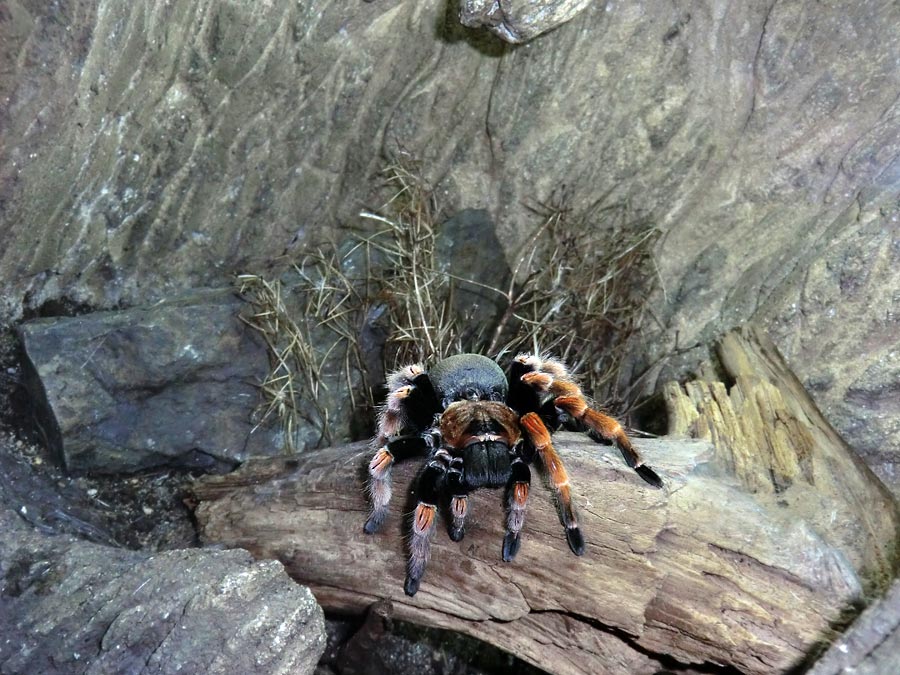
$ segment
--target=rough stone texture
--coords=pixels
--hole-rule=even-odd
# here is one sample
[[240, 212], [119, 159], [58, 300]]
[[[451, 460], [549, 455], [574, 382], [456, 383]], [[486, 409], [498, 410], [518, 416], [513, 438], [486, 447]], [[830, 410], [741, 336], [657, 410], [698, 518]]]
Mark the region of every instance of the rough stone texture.
[[518, 44], [526, 42], [570, 20], [587, 6], [591, 0], [460, 0], [459, 16], [462, 24], [471, 27], [484, 27], [507, 42]]
[[857, 675], [881, 675], [900, 672], [900, 580], [889, 589], [885, 596], [868, 608], [854, 623], [815, 664], [808, 672], [808, 675], [840, 675], [846, 673]]
[[431, 629], [396, 620], [390, 601], [379, 601], [370, 607], [363, 622], [357, 617], [342, 616], [338, 619], [326, 619], [328, 643], [315, 675], [464, 675], [545, 675], [545, 671], [536, 668], [510, 654], [469, 636], [444, 630]]
[[896, 203], [884, 206], [884, 216], [854, 210], [850, 215], [862, 221], [858, 227], [842, 232], [810, 267], [798, 286], [787, 293], [785, 317], [774, 317], [770, 324], [773, 336], [789, 355], [804, 383], [828, 417], [894, 493], [900, 499], [900, 272], [900, 219]]
[[[264, 340], [247, 324], [255, 311], [272, 311], [241, 300], [231, 288], [190, 291], [152, 306], [26, 321], [18, 327], [24, 351], [24, 380], [42, 437], [70, 471], [109, 473], [135, 471], [155, 466], [209, 470], [228, 470], [250, 456], [268, 456], [285, 451], [287, 430], [260, 391], [274, 360]], [[291, 426], [294, 449], [316, 447], [331, 438], [350, 439], [361, 424], [355, 417], [343, 371], [343, 350], [330, 348], [336, 336], [313, 326], [309, 338], [323, 362], [316, 409], [311, 404], [310, 383], [297, 373], [294, 385], [299, 399], [298, 412]], [[296, 287], [283, 289], [282, 299], [290, 316], [303, 317], [302, 296]], [[281, 336], [282, 346], [293, 336], [286, 333]]]
[[292, 582], [277, 562], [254, 562], [246, 552], [185, 550], [150, 555], [83, 542], [65, 536], [47, 537], [22, 524], [14, 513], [5, 509], [0, 515], [0, 672], [6, 674], [41, 673], [45, 675], [119, 673], [312, 673], [325, 645], [323, 614], [309, 590]]
[[243, 303], [228, 290], [192, 294], [168, 303], [122, 311], [98, 312], [77, 317], [42, 319], [21, 324], [20, 331], [30, 373], [29, 388], [40, 410], [44, 435], [50, 448], [57, 452], [69, 471], [114, 473], [164, 465], [207, 469], [232, 468], [252, 454], [272, 455], [284, 448], [274, 433], [265, 427], [254, 430], [251, 414], [259, 402], [258, 384], [265, 378], [268, 368], [266, 349], [238, 318]]
[[[650, 369], [647, 388], [689, 372], [706, 357], [705, 346], [725, 329], [750, 319], [764, 324], [833, 423], [900, 495], [897, 379], [900, 145], [900, 6], [891, 0], [842, 3], [753, 1], [596, 2], [555, 30], [515, 49], [491, 35], [458, 26], [456, 2], [383, 0], [371, 3], [204, 0], [123, 3], [110, 0], [63, 0], [49, 8], [33, 0], [11, 0], [0, 11], [0, 74], [0, 275], [5, 319], [60, 298], [106, 307], [155, 299], [171, 290], [214, 282], [294, 251], [352, 222], [361, 205], [373, 206], [371, 176], [399, 149], [420, 160], [446, 210], [487, 209], [510, 260], [532, 228], [528, 205], [565, 183], [578, 207], [601, 201], [626, 204], [662, 229], [656, 255], [662, 290], [650, 300], [660, 328], [634, 347], [634, 374]], [[658, 361], [676, 346], [681, 356]]]

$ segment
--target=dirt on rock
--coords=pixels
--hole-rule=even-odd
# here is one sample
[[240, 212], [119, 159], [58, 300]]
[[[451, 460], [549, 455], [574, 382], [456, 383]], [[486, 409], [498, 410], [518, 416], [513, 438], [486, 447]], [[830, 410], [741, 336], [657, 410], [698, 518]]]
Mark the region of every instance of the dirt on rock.
[[119, 547], [157, 551], [197, 546], [197, 540], [190, 510], [187, 503], [188, 489], [197, 474], [165, 470], [147, 472], [126, 476], [73, 476], [66, 473], [39, 440], [39, 435], [29, 423], [30, 415], [28, 404], [20, 388], [21, 372], [18, 344], [12, 331], [1, 331], [0, 336], [0, 491], [0, 506], [12, 509], [24, 520], [42, 532], [71, 534], [90, 541]]

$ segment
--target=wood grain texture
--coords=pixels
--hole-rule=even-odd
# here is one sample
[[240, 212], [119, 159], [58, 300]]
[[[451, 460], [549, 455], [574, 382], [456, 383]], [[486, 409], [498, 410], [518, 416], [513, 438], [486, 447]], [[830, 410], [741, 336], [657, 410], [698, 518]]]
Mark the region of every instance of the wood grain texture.
[[671, 382], [662, 390], [668, 411], [669, 435], [711, 440], [715, 449], [714, 462], [719, 470], [735, 476], [759, 501], [774, 504], [786, 503], [834, 545], [846, 551], [851, 564], [866, 579], [866, 590], [876, 594], [887, 586], [896, 572], [897, 544], [900, 534], [897, 504], [887, 489], [823, 416], [770, 339], [757, 327], [748, 326], [727, 333], [716, 346], [717, 368], [707, 367], [708, 372], [717, 371], [726, 383], [711, 378], [694, 380], [682, 386]]
[[665, 490], [650, 489], [620, 461], [617, 451], [565, 432], [554, 437], [567, 463], [587, 543], [587, 553], [580, 559], [570, 553], [546, 488], [536, 479], [526, 515], [522, 548], [514, 562], [502, 563], [500, 556], [503, 535], [502, 490], [482, 490], [472, 495], [465, 539], [453, 544], [441, 523], [434, 541], [432, 557], [417, 596], [404, 596], [404, 515], [412, 509], [407, 489], [418, 467], [412, 461], [395, 469], [395, 496], [384, 531], [371, 537], [361, 532], [367, 511], [363, 478], [370, 451], [362, 444], [327, 449], [293, 459], [251, 461], [234, 474], [201, 480], [196, 486], [197, 514], [204, 543], [247, 548], [257, 556], [281, 559], [293, 577], [309, 585], [325, 609], [358, 613], [382, 598], [391, 599], [397, 618], [464, 632], [501, 647], [553, 673], [649, 673], [681, 664], [730, 665], [749, 673], [768, 673], [789, 668], [836, 634], [830, 626], [845, 620], [845, 611], [861, 602], [863, 582], [849, 562], [852, 552], [834, 546], [792, 507], [758, 499], [734, 480], [718, 473], [711, 444], [695, 440], [641, 440], [638, 447], [666, 481]]

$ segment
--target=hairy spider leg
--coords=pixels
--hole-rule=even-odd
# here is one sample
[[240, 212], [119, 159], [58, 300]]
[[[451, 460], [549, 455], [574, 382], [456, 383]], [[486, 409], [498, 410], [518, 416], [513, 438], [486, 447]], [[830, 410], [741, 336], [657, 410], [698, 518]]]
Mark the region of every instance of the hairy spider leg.
[[524, 524], [525, 510], [530, 488], [531, 474], [529, 467], [517, 451], [511, 462], [511, 475], [506, 487], [505, 495], [507, 518], [507, 530], [503, 541], [502, 558], [505, 562], [511, 562], [516, 555], [520, 547], [520, 532]]
[[463, 479], [463, 458], [457, 456], [450, 459], [446, 482], [446, 491], [450, 496], [449, 508], [451, 520], [448, 526], [448, 533], [451, 539], [456, 542], [460, 541], [464, 536], [465, 519], [468, 511], [468, 502], [467, 498], [469, 490]]
[[431, 426], [440, 408], [432, 382], [422, 367], [414, 364], [391, 374], [388, 378], [389, 391], [385, 402], [378, 414], [376, 438], [373, 443], [376, 447], [382, 446], [391, 438], [399, 435], [406, 431], [419, 431]]
[[[610, 442], [616, 445], [628, 465], [647, 483], [657, 488], [661, 488], [663, 484], [661, 479], [650, 466], [645, 465], [642, 457], [632, 444], [618, 421], [611, 417], [589, 407], [583, 392], [562, 364], [557, 361], [530, 356], [520, 356], [516, 360], [526, 371], [520, 376], [520, 380], [535, 392], [535, 397], [539, 399], [539, 394], [545, 392], [550, 394], [549, 404], [566, 413], [584, 426], [588, 431], [592, 439]], [[542, 411], [541, 417], [545, 422], [550, 413]]]
[[[537, 413], [545, 424], [550, 430], [557, 430], [564, 421], [564, 416], [554, 404], [552, 397], [526, 381], [524, 375], [535, 372], [536, 368], [544, 366], [545, 361], [535, 356], [522, 354], [511, 362], [508, 373], [508, 381], [509, 391], [507, 404], [521, 416], [531, 411]], [[565, 372], [564, 367], [559, 362], [551, 361], [558, 368], [558, 372]]]
[[531, 412], [524, 415], [521, 419], [521, 424], [537, 453], [548, 476], [556, 498], [556, 503], [560, 520], [565, 529], [567, 540], [572, 551], [577, 555], [583, 555], [585, 548], [585, 544], [583, 536], [578, 525], [576, 512], [572, 500], [568, 474], [559, 455], [552, 444], [549, 431], [538, 414]]
[[589, 436], [595, 440], [601, 439], [614, 443], [621, 453], [626, 463], [646, 482], [656, 488], [662, 488], [663, 482], [653, 469], [645, 464], [642, 457], [634, 447], [618, 421], [611, 417], [589, 407], [581, 395], [559, 396], [556, 400], [556, 405], [569, 413], [575, 418], [583, 423], [589, 429]]
[[442, 449], [437, 451], [431, 460], [426, 464], [417, 481], [416, 489], [417, 505], [413, 513], [409, 543], [409, 554], [404, 591], [409, 596], [413, 596], [418, 590], [429, 556], [431, 539], [434, 532], [438, 501], [446, 480], [450, 455]]
[[427, 454], [434, 442], [428, 434], [403, 436], [395, 438], [377, 450], [369, 464], [369, 471], [370, 477], [368, 486], [371, 502], [371, 513], [364, 526], [364, 533], [371, 534], [377, 532], [385, 520], [388, 510], [388, 505], [392, 496], [391, 477], [391, 471], [394, 463], [410, 458]]
[[[439, 408], [434, 388], [424, 369], [419, 365], [409, 365], [391, 374], [388, 378], [389, 391], [384, 405], [379, 412], [377, 434], [372, 444], [376, 449], [368, 468], [370, 477], [368, 485], [372, 508], [370, 516], [364, 526], [364, 531], [371, 534], [379, 530], [385, 519], [392, 494], [391, 471], [394, 462], [424, 454], [437, 445], [434, 439], [434, 432], [429, 429]], [[403, 432], [413, 432], [403, 436]]]

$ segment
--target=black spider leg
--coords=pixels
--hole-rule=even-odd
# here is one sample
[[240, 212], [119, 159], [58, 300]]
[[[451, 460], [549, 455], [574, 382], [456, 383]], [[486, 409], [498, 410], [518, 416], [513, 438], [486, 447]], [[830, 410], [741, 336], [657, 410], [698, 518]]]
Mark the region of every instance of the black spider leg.
[[426, 429], [432, 426], [435, 416], [441, 409], [434, 387], [427, 373], [421, 373], [413, 379], [412, 383], [414, 388], [410, 395], [405, 401], [408, 418], [412, 424], [419, 429]]
[[[370, 475], [368, 486], [371, 501], [372, 511], [364, 526], [364, 531], [370, 534], [379, 530], [385, 519], [392, 494], [391, 473], [394, 463], [413, 456], [426, 454], [431, 448], [439, 446], [440, 442], [432, 427], [436, 415], [440, 410], [434, 388], [428, 375], [423, 372], [413, 378], [406, 380], [407, 385], [398, 388], [389, 394], [389, 401], [380, 415], [378, 435], [375, 440], [376, 451], [369, 464], [368, 470]], [[404, 431], [413, 432], [402, 435], [397, 435]]]
[[369, 489], [372, 502], [372, 511], [364, 526], [364, 533], [371, 534], [377, 532], [381, 527], [386, 517], [392, 490], [390, 482], [391, 471], [394, 464], [414, 457], [426, 455], [435, 443], [430, 432], [421, 434], [400, 436], [391, 440], [376, 453], [369, 466], [370, 480]]
[[451, 518], [448, 528], [448, 533], [451, 539], [456, 542], [460, 541], [464, 536], [465, 519], [468, 511], [468, 494], [470, 490], [464, 479], [463, 472], [464, 463], [462, 457], [455, 456], [450, 459], [445, 491], [449, 496], [449, 510]]
[[505, 494], [507, 521], [507, 530], [503, 541], [502, 558], [505, 562], [511, 562], [516, 555], [520, 547], [520, 534], [524, 521], [525, 509], [529, 493], [531, 477], [531, 472], [523, 456], [520, 445], [514, 452], [511, 464], [511, 474], [506, 487]]
[[434, 533], [437, 508], [440, 496], [445, 486], [450, 456], [445, 450], [441, 449], [435, 452], [418, 477], [415, 491], [418, 504], [413, 512], [409, 542], [409, 556], [404, 591], [409, 596], [413, 596], [418, 590], [429, 556], [431, 539]]

